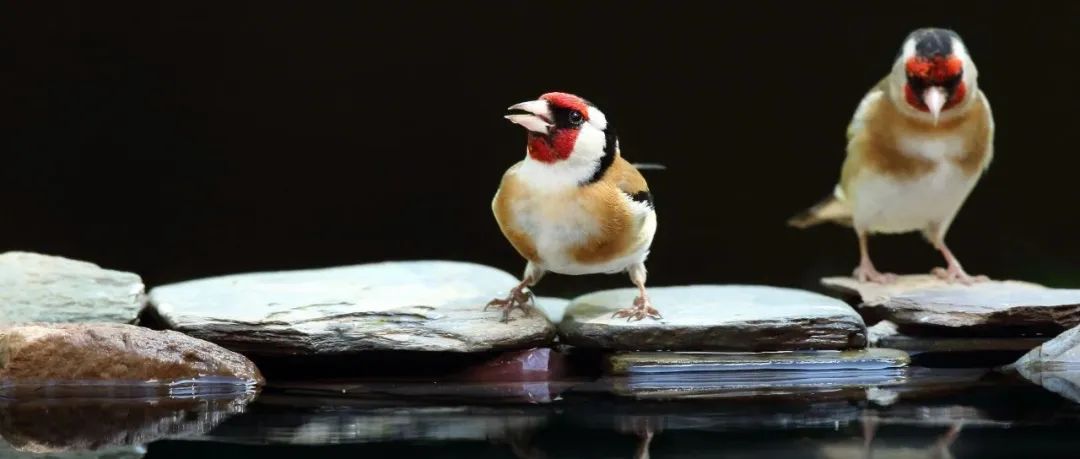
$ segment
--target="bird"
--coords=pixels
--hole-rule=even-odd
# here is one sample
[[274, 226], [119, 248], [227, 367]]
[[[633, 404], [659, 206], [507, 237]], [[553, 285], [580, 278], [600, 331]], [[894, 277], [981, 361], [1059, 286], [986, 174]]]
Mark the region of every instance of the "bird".
[[596, 105], [576, 95], [563, 92], [548, 92], [537, 99], [509, 106], [505, 118], [527, 131], [526, 156], [506, 171], [492, 202], [492, 209], [500, 230], [513, 247], [527, 262], [521, 282], [512, 289], [507, 297], [492, 300], [484, 309], [494, 307], [503, 310], [502, 321], [507, 322], [513, 309], [520, 309], [528, 315], [532, 296], [531, 288], [548, 272], [573, 275], [627, 272], [639, 292], [632, 305], [614, 312], [612, 317], [638, 321], [648, 317], [658, 321], [662, 316], [652, 305], [646, 289], [646, 260], [658, 226], [653, 197], [646, 181], [636, 167], [623, 158], [613, 124]]
[[847, 147], [839, 181], [830, 197], [788, 220], [789, 225], [804, 228], [828, 221], [854, 227], [857, 237], [861, 260], [852, 275], [860, 282], [889, 283], [896, 280], [896, 274], [879, 272], [870, 258], [867, 239], [870, 234], [893, 234], [919, 231], [944, 257], [946, 268], [933, 268], [932, 273], [946, 282], [968, 284], [989, 280], [986, 276], [970, 276], [945, 242], [946, 233], [961, 207], [993, 158], [994, 121], [988, 100], [977, 84], [977, 69], [961, 37], [955, 31], [939, 28], [923, 28], [911, 32], [906, 38], [889, 74], [868, 92], [858, 105], [847, 129]]

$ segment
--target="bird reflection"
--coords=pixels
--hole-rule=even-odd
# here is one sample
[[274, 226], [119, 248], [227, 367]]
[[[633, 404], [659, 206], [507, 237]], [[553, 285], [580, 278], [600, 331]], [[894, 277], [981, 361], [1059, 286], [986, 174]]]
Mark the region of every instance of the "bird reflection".
[[963, 426], [963, 421], [954, 421], [945, 433], [938, 437], [934, 443], [922, 449], [914, 448], [889, 448], [875, 454], [872, 444], [881, 421], [876, 415], [870, 414], [862, 418], [863, 444], [861, 459], [908, 458], [920, 458], [949, 459], [953, 458], [950, 448], [959, 436]]

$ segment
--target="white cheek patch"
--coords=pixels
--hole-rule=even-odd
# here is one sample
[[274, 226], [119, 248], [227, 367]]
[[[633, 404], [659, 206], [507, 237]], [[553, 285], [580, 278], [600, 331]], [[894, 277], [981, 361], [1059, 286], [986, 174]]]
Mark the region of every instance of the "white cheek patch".
[[969, 94], [974, 92], [978, 72], [973, 60], [970, 56], [963, 42], [954, 38], [952, 42], [953, 50], [953, 54], [963, 62], [963, 79], [966, 86], [967, 84]]
[[588, 110], [589, 123], [596, 127], [598, 129], [602, 131], [606, 129], [608, 124], [605, 114], [596, 107], [589, 107]]
[[545, 163], [535, 160], [528, 156], [517, 173], [525, 182], [539, 191], [559, 191], [578, 186], [592, 177], [604, 152], [606, 138], [603, 132], [587, 123], [581, 127], [576, 140], [574, 148], [569, 157], [563, 160], [550, 163]]
[[607, 140], [604, 132], [589, 125], [583, 125], [580, 130], [577, 137], [574, 149], [568, 160], [573, 161], [583, 161], [593, 165], [604, 153], [604, 148]]

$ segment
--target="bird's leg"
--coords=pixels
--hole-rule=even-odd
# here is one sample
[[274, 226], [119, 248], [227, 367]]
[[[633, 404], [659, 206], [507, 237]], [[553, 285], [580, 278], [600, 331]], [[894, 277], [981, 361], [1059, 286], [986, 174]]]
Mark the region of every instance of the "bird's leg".
[[931, 271], [934, 275], [948, 282], [959, 282], [966, 285], [970, 285], [979, 282], [984, 282], [990, 279], [986, 276], [982, 275], [972, 276], [967, 273], [957, 259], [946, 245], [943, 240], [939, 238], [934, 244], [946, 260], [947, 268], [936, 267]]
[[627, 321], [639, 321], [646, 317], [656, 320], [662, 319], [662, 317], [657, 309], [653, 308], [649, 299], [645, 287], [646, 271], [643, 263], [639, 263], [629, 268], [629, 272], [632, 282], [639, 288], [639, 296], [635, 299], [632, 307], [621, 309], [614, 312], [612, 318], [627, 318]]
[[504, 323], [509, 322], [510, 313], [514, 309], [519, 309], [526, 315], [530, 314], [529, 308], [534, 298], [533, 294], [529, 288], [535, 285], [543, 275], [544, 271], [531, 262], [527, 266], [522, 282], [510, 290], [509, 295], [503, 299], [492, 299], [484, 308], [485, 311], [493, 307], [504, 310], [500, 321]]
[[652, 424], [651, 420], [647, 418], [639, 422], [635, 422], [633, 430], [638, 437], [639, 441], [634, 455], [634, 459], [649, 459], [651, 443], [657, 431]]
[[862, 417], [861, 422], [864, 442], [863, 446], [865, 455], [869, 456], [871, 451], [871, 445], [878, 429], [878, 420], [876, 414], [867, 414]]
[[935, 442], [934, 449], [943, 456], [947, 454], [948, 450], [958, 437], [962, 429], [963, 425], [963, 421], [958, 421], [951, 425], [948, 431], [944, 434]]
[[858, 239], [860, 254], [860, 263], [853, 273], [853, 277], [860, 282], [890, 283], [896, 280], [896, 275], [891, 273], [881, 273], [875, 267], [868, 253], [868, 245], [866, 232], [857, 230]]
[[510, 314], [513, 309], [521, 309], [525, 315], [529, 315], [530, 311], [528, 305], [533, 301], [533, 294], [528, 288], [531, 283], [531, 279], [527, 277], [510, 291], [509, 294], [505, 299], [492, 299], [484, 308], [485, 311], [493, 307], [503, 310], [501, 322], [505, 323], [509, 321]]

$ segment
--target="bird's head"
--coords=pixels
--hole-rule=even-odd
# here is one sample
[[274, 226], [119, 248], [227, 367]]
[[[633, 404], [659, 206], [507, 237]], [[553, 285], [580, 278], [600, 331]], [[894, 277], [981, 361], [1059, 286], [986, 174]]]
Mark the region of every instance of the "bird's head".
[[907, 113], [930, 120], [936, 124], [941, 118], [947, 118], [975, 97], [977, 70], [960, 37], [950, 29], [924, 28], [912, 32], [905, 41], [893, 69], [892, 76], [893, 87], [891, 92]]
[[528, 156], [538, 162], [547, 164], [576, 163], [583, 167], [588, 167], [597, 162], [606, 155], [613, 155], [616, 142], [613, 129], [602, 111], [591, 103], [576, 95], [558, 92], [551, 92], [541, 96], [536, 100], [519, 103], [508, 108], [506, 119], [525, 128], [528, 134]]

